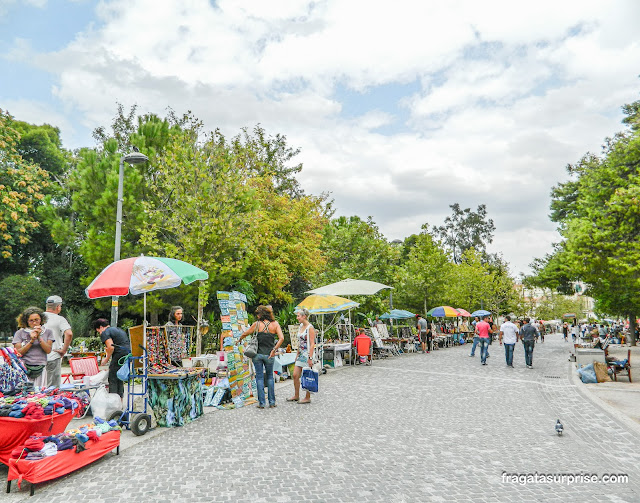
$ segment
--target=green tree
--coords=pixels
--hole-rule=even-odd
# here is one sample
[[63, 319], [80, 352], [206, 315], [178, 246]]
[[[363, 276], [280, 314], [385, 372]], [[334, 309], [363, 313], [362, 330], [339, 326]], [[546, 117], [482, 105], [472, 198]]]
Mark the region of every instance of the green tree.
[[37, 208], [44, 199], [44, 193], [50, 184], [48, 173], [41, 168], [24, 160], [18, 153], [17, 148], [20, 136], [14, 125], [12, 116], [6, 112], [0, 109], [0, 264], [4, 265], [13, 261], [17, 248], [23, 248], [32, 242], [32, 236], [40, 224], [36, 216]]
[[484, 257], [486, 256], [486, 245], [492, 243], [495, 226], [492, 219], [487, 219], [486, 205], [480, 205], [474, 213], [470, 208], [462, 209], [459, 204], [450, 205], [453, 214], [445, 218], [444, 225], [440, 226], [434, 226], [433, 231], [435, 235], [439, 236], [446, 249], [450, 252], [454, 263], [458, 264], [462, 262], [465, 251], [473, 248]]
[[3, 308], [0, 312], [0, 332], [13, 333], [17, 328], [16, 317], [25, 309], [30, 306], [42, 307], [49, 293], [37, 278], [31, 276], [17, 275], [12, 275], [0, 280], [0, 296], [4, 299], [3, 304]]
[[447, 255], [439, 244], [428, 231], [428, 224], [423, 224], [421, 234], [411, 236], [405, 239], [406, 258], [403, 262], [397, 292], [393, 293], [399, 305], [408, 310], [420, 312], [425, 312], [434, 307], [441, 305], [446, 302], [452, 266]]
[[[370, 216], [366, 221], [357, 216], [346, 217], [342, 216], [333, 219], [325, 226], [321, 246], [322, 255], [326, 261], [324, 269], [313, 280], [313, 285], [318, 287], [348, 278], [370, 280], [393, 286], [398, 276], [398, 269], [400, 258], [400, 250], [387, 241]], [[361, 304], [360, 311], [367, 311], [381, 312], [388, 310], [388, 291], [372, 296], [353, 298]]]
[[637, 114], [640, 104], [636, 102], [623, 108], [627, 116], [624, 122], [630, 125], [630, 129], [606, 140], [601, 157], [587, 153], [577, 164], [568, 166], [567, 170], [572, 178], [568, 182], [560, 184], [552, 190], [552, 219], [558, 223], [558, 228], [564, 239], [553, 254], [542, 261], [537, 274], [540, 283], [557, 284], [567, 279], [580, 279], [590, 284], [590, 293], [598, 302], [601, 307], [614, 315], [628, 316], [631, 324], [631, 341], [635, 346], [634, 329], [640, 301], [640, 200], [640, 131], [637, 126]]
[[583, 311], [583, 299], [580, 297], [573, 297], [559, 294], [551, 290], [537, 303], [532, 314], [537, 318], [544, 320], [561, 319], [565, 313], [575, 313], [578, 317]]
[[491, 299], [493, 278], [488, 266], [483, 262], [481, 254], [470, 248], [465, 251], [461, 258], [461, 262], [451, 267], [449, 278], [447, 285], [448, 294], [447, 296], [448, 304], [454, 307], [460, 307], [472, 312], [481, 308], [489, 310], [490, 306], [484, 304]]
[[19, 133], [20, 137], [16, 145], [16, 151], [23, 159], [47, 171], [52, 179], [63, 177], [66, 173], [67, 165], [69, 161], [69, 152], [63, 149], [59, 129], [48, 124], [38, 125], [30, 124], [26, 122], [13, 120], [13, 128]]

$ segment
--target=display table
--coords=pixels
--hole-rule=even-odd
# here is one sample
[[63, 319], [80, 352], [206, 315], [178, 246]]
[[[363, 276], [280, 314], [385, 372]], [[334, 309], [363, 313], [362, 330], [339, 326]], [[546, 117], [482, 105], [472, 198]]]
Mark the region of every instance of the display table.
[[10, 453], [16, 448], [21, 446], [32, 434], [37, 433], [53, 435], [64, 432], [74, 415], [70, 409], [61, 414], [56, 414], [40, 419], [35, 420], [31, 419], [7, 417], [0, 417], [0, 462], [6, 465], [9, 464]]
[[170, 375], [148, 375], [148, 386], [149, 404], [156, 417], [158, 426], [170, 427], [181, 426], [203, 415], [203, 391], [200, 373], [185, 373]]
[[352, 347], [351, 343], [331, 343], [323, 345], [323, 359], [329, 360], [330, 359], [325, 357], [327, 352], [332, 352], [333, 367], [340, 366], [342, 365], [341, 360], [336, 359], [336, 354], [339, 352], [349, 352], [349, 357], [351, 362], [352, 356], [351, 351]]
[[[53, 456], [38, 460], [10, 459], [8, 463], [9, 469], [7, 483], [7, 493], [10, 493], [11, 481], [17, 479], [19, 489], [23, 480], [35, 484], [55, 479], [66, 475], [95, 461], [116, 448], [118, 454], [121, 431], [110, 431], [105, 433], [97, 440], [88, 440], [85, 444], [86, 450], [76, 453], [74, 449], [64, 450]], [[31, 491], [32, 496], [35, 489], [32, 484]]]

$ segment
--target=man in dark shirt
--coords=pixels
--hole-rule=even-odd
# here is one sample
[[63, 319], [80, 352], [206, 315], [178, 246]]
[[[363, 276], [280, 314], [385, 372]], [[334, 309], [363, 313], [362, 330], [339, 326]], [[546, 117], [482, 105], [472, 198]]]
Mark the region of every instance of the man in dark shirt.
[[527, 368], [532, 369], [532, 360], [536, 337], [540, 335], [539, 331], [534, 325], [530, 324], [530, 318], [525, 318], [525, 324], [520, 331], [520, 337], [523, 343], [524, 347], [525, 356], [525, 360]]
[[124, 382], [117, 377], [117, 371], [121, 368], [118, 363], [121, 358], [128, 355], [131, 350], [130, 341], [125, 331], [116, 327], [110, 327], [109, 322], [105, 319], [100, 318], [94, 321], [93, 326], [100, 336], [101, 340], [105, 345], [106, 357], [102, 360], [101, 365], [106, 365], [110, 360], [108, 380], [110, 393], [116, 393], [122, 398], [124, 395]]

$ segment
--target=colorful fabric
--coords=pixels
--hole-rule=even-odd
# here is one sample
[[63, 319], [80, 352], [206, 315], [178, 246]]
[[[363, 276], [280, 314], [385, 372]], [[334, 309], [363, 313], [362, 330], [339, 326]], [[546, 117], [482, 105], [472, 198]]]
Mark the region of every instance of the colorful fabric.
[[177, 379], [164, 379], [152, 378], [148, 379], [149, 389], [149, 403], [157, 419], [157, 425], [167, 427], [182, 426], [203, 414], [203, 390], [200, 376], [196, 375]]

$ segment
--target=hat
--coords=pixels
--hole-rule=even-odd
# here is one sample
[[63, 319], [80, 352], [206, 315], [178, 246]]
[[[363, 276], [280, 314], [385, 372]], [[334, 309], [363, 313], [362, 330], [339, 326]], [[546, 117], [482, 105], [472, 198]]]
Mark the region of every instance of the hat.
[[56, 295], [51, 295], [53, 296], [49, 296], [46, 301], [46, 304], [62, 304], [62, 302], [63, 302], [61, 297]]

